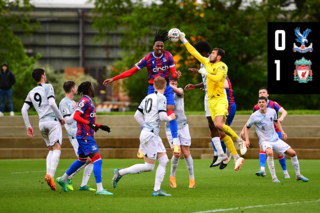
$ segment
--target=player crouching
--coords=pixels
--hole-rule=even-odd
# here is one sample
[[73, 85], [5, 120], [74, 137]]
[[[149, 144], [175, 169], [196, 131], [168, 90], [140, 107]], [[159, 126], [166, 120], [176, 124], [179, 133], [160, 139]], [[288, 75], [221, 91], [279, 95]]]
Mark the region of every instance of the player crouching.
[[256, 127], [256, 132], [259, 138], [259, 144], [261, 148], [267, 155], [267, 162], [272, 178], [272, 182], [280, 183], [276, 175], [273, 157], [273, 150], [277, 153], [282, 155], [286, 154], [291, 157], [292, 164], [295, 170], [296, 174], [296, 179], [304, 182], [308, 182], [308, 179], [300, 174], [299, 162], [295, 151], [286, 143], [279, 138], [276, 132], [273, 124], [274, 122], [282, 134], [284, 141], [287, 137], [286, 133], [283, 130], [278, 119], [277, 114], [275, 110], [271, 108], [267, 108], [268, 102], [266, 97], [259, 97], [258, 104], [260, 109], [252, 114], [247, 124], [247, 128], [245, 130], [246, 144], [248, 148], [250, 144], [249, 137], [249, 129], [254, 123]]
[[[167, 117], [166, 109], [167, 101], [165, 96], [163, 95], [166, 89], [167, 82], [164, 78], [159, 76], [154, 81], [154, 86], [155, 92], [145, 97], [139, 106], [134, 116], [137, 121], [143, 128], [140, 135], [140, 147], [143, 153], [144, 157], [145, 164], [136, 164], [130, 167], [123, 169], [114, 169], [113, 185], [114, 189], [117, 185], [117, 184], [123, 175], [130, 174], [138, 174], [142, 172], [148, 172], [154, 170], [156, 158], [159, 162], [159, 165], [157, 169], [156, 174], [154, 189], [152, 196], [172, 196], [161, 189], [161, 184], [164, 178], [166, 170], [167, 165], [169, 161], [166, 152], [166, 150], [159, 135], [161, 121], [165, 121], [168, 122], [175, 119], [174, 113]], [[143, 114], [145, 119], [143, 121]]]
[[93, 166], [93, 171], [96, 181], [97, 186], [97, 190], [96, 194], [101, 195], [114, 195], [103, 188], [102, 183], [102, 176], [101, 172], [102, 162], [101, 156], [98, 148], [94, 139], [94, 133], [100, 129], [110, 132], [110, 128], [106, 126], [95, 123], [96, 111], [93, 103], [91, 98], [94, 97], [94, 90], [92, 84], [88, 81], [87, 81], [80, 84], [77, 94], [83, 96], [79, 101], [78, 108], [77, 108], [73, 118], [77, 123], [77, 131], [76, 138], [79, 144], [78, 153], [79, 159], [73, 163], [63, 176], [56, 179], [62, 189], [66, 192], [68, 191], [66, 187], [66, 182], [69, 176], [75, 172], [80, 168], [85, 165], [88, 157], [92, 158]]
[[[190, 153], [191, 139], [189, 128], [184, 110], [184, 93], [182, 88], [177, 88], [178, 83], [177, 79], [172, 78], [170, 81], [170, 86], [172, 87], [174, 94], [174, 98], [175, 106], [174, 113], [175, 113], [178, 126], [178, 144], [183, 154], [187, 167], [189, 174], [189, 188], [195, 188], [195, 182], [193, 164], [193, 159]], [[180, 157], [180, 153], [174, 153], [173, 151], [173, 155], [171, 160], [171, 164], [170, 185], [172, 189], [177, 187], [176, 181], [175, 174], [179, 161]], [[166, 122], [165, 128], [168, 141], [170, 145], [171, 149], [173, 149], [173, 138], [171, 133], [170, 128], [169, 122]]]

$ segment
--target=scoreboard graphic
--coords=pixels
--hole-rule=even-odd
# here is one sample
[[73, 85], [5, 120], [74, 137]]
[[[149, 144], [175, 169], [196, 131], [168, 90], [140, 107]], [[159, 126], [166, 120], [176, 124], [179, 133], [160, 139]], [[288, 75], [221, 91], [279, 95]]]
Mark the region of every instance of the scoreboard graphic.
[[268, 22], [268, 90], [270, 94], [320, 94], [320, 22]]

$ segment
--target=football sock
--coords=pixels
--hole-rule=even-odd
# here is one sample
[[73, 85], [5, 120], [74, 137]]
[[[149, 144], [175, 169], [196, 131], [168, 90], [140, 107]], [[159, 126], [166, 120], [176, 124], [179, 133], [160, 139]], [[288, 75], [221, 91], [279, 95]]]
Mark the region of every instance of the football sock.
[[88, 182], [90, 177], [93, 170], [93, 164], [91, 163], [87, 165], [86, 166], [84, 170], [83, 177], [81, 185], [81, 187], [86, 186]]
[[97, 192], [98, 192], [103, 190], [102, 182], [98, 183], [97, 184]]
[[170, 129], [172, 136], [173, 140], [175, 138], [177, 138], [178, 134], [178, 127], [176, 119], [175, 120], [171, 120], [169, 123], [170, 127]]
[[296, 175], [300, 175], [300, 173], [299, 162], [297, 156], [293, 157], [291, 157], [292, 164], [294, 168]]
[[214, 156], [218, 156], [217, 150], [216, 149], [214, 145], [214, 143], [211, 137], [211, 141], [214, 151]]
[[267, 162], [272, 178], [272, 179], [277, 178], [276, 175], [275, 168], [274, 164], [273, 157], [269, 157], [267, 158]]
[[[236, 141], [239, 137], [230, 127], [225, 124], [224, 123], [222, 130], [222, 131], [232, 138], [232, 139]], [[230, 152], [232, 151], [228, 148], [230, 151]]]
[[85, 164], [83, 164], [83, 165], [79, 167], [76, 171], [69, 176], [68, 179], [70, 179], [70, 180], [78, 173], [87, 165]]
[[212, 140], [215, 146], [215, 147], [217, 150], [218, 155], [223, 155], [224, 153], [222, 149], [221, 142], [220, 143], [220, 138], [218, 137], [213, 137]]
[[[96, 154], [92, 159], [93, 165], [93, 171], [97, 185], [99, 183], [102, 183], [102, 175], [101, 173], [102, 161], [100, 153]], [[101, 191], [100, 189], [99, 191]], [[98, 191], [98, 188], [97, 189]]]
[[260, 167], [265, 167], [266, 157], [267, 159], [266, 154], [266, 153], [262, 151], [260, 151], [259, 158], [260, 163]]
[[231, 138], [231, 136], [230, 138], [227, 134], [223, 139], [224, 142], [226, 146], [233, 156], [237, 154], [238, 154], [235, 147], [233, 142]]
[[278, 156], [279, 162], [281, 166], [283, 171], [287, 171], [287, 168], [285, 156]]
[[193, 161], [193, 159], [191, 155], [187, 158], [185, 158], [185, 160], [189, 174], [189, 179], [195, 179], [194, 176]]
[[171, 172], [170, 176], [173, 177], [175, 177], [175, 173], [179, 162], [179, 158], [176, 158], [173, 154], [171, 161]]
[[233, 155], [234, 160], [236, 161], [240, 156], [238, 154], [234, 154], [236, 155]]
[[265, 172], [265, 167], [260, 167], [260, 170], [264, 172]]
[[57, 167], [59, 163], [61, 152], [60, 150], [53, 150], [51, 158], [50, 173], [51, 177], [54, 178]]
[[142, 172], [148, 172], [153, 170], [155, 166], [155, 164], [152, 164], [146, 163], [144, 164], [136, 164], [130, 167], [123, 169], [119, 170], [119, 174], [122, 176], [128, 174], [138, 174]]
[[61, 181], [65, 183], [69, 176], [66, 172], [61, 178]]
[[155, 183], [154, 187], [154, 191], [156, 191], [160, 190], [162, 181], [163, 181], [165, 175], [166, 169], [167, 163], [168, 165], [169, 160], [167, 156], [168, 155], [165, 155], [163, 156], [158, 159], [159, 163], [156, 173]]
[[53, 151], [49, 151], [46, 159], [46, 164], [47, 174], [50, 174], [51, 160], [51, 158]]
[[226, 146], [223, 140], [220, 140], [222, 148], [224, 152], [225, 154], [226, 152]]
[[71, 165], [69, 168], [66, 172], [67, 175], [70, 176], [81, 167], [85, 165], [86, 163], [86, 158], [80, 158], [72, 164]]

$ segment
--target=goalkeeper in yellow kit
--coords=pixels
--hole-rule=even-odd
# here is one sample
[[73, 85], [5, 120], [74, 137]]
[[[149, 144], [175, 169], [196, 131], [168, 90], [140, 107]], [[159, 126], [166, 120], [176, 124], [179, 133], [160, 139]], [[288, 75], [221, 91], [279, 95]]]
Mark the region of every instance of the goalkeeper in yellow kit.
[[199, 73], [206, 76], [206, 80], [208, 95], [208, 103], [211, 116], [214, 120], [214, 123], [216, 131], [213, 131], [211, 136], [218, 153], [218, 158], [214, 165], [220, 164], [223, 161], [228, 159], [221, 146], [220, 139], [220, 135], [233, 156], [235, 163], [235, 171], [239, 170], [244, 161], [244, 158], [240, 157], [237, 152], [234, 146], [232, 139], [238, 142], [240, 146], [241, 154], [245, 154], [246, 150], [246, 146], [244, 141], [228, 126], [225, 123], [226, 118], [228, 111], [228, 101], [226, 95], [224, 91], [224, 82], [226, 78], [228, 69], [227, 65], [221, 61], [225, 54], [224, 50], [218, 48], [214, 48], [209, 58], [203, 57], [185, 38], [185, 33], [180, 33], [180, 39], [186, 47], [189, 52], [200, 62], [204, 65], [205, 68], [200, 68]]

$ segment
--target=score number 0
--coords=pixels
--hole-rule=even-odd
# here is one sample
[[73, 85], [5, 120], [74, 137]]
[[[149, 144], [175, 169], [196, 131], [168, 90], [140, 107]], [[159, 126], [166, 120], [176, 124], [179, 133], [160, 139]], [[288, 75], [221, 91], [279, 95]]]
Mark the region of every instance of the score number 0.
[[[281, 51], [285, 50], [285, 31], [283, 30], [276, 30], [275, 33], [275, 48], [277, 51]], [[280, 60], [275, 60], [276, 68], [276, 80], [279, 81], [280, 81]], [[282, 45], [280, 47], [279, 44], [279, 34], [281, 37], [281, 41]]]

